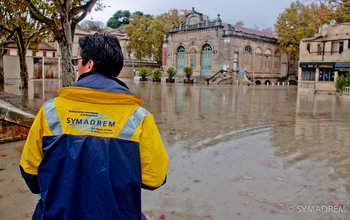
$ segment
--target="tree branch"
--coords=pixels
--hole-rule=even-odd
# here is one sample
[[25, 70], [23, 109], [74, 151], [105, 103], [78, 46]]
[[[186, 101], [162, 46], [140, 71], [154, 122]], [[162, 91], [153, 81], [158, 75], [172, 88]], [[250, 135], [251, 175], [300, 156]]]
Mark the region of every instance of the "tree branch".
[[5, 40], [0, 43], [0, 47], [4, 46], [5, 47], [9, 44], [14, 44], [15, 42], [13, 39], [15, 31], [13, 31], [15, 30], [11, 31], [9, 35], [7, 36]]
[[60, 0], [53, 0], [53, 1], [55, 5], [57, 10], [61, 17], [64, 17], [65, 15], [64, 5], [62, 4]]
[[5, 47], [10, 44], [15, 44], [15, 41], [11, 40], [12, 41], [7, 41], [0, 43], [0, 47]]
[[[84, 5], [83, 5], [76, 7], [72, 8], [69, 12], [69, 18], [71, 18], [73, 22], [77, 23], [76, 24], [83, 20], [86, 16], [88, 12], [90, 12], [98, 0], [90, 0]], [[79, 14], [81, 12], [83, 13], [79, 16], [80, 17], [74, 18], [74, 16]]]
[[[69, 0], [64, 0], [64, 3], [65, 9], [67, 12], [70, 11], [71, 5], [71, 1]], [[68, 17], [69, 19], [69, 15], [68, 13]]]
[[37, 8], [32, 1], [33, 0], [24, 0], [27, 2], [30, 12], [31, 16], [37, 20], [43, 23], [51, 25], [54, 25], [54, 21], [51, 19], [50, 19], [40, 12]]
[[0, 24], [0, 29], [2, 30], [10, 33], [14, 31], [14, 30], [9, 29], [4, 26]]
[[27, 47], [35, 36], [39, 35], [43, 30], [45, 28], [43, 28], [39, 29], [39, 30], [34, 32], [26, 39], [27, 41], [25, 43], [25, 47]]

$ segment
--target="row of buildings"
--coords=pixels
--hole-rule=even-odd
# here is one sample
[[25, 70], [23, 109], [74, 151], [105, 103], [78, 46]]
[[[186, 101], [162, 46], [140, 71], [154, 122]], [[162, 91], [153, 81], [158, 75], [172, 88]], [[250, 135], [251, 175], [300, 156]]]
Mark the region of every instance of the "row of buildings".
[[[28, 73], [28, 78], [31, 79], [56, 78], [61, 78], [60, 62], [60, 53], [57, 43], [49, 43], [43, 42], [37, 45], [30, 45], [28, 49], [27, 48], [26, 58]], [[146, 65], [153, 67], [155, 66], [155, 62], [148, 60], [139, 61], [134, 59], [128, 52], [127, 47], [127, 37], [123, 30], [107, 28], [102, 32], [115, 36], [119, 39], [125, 59], [125, 65], [121, 74], [122, 77], [131, 77], [131, 74], [133, 66]], [[7, 46], [4, 56], [3, 55], [4, 78], [8, 80], [20, 78], [20, 68], [17, 48], [15, 44], [11, 44]], [[87, 35], [96, 33], [96, 31], [87, 31], [77, 28], [73, 39], [72, 52], [73, 57], [76, 57], [78, 53], [78, 44], [79, 38]]]
[[[229, 78], [237, 80], [239, 76], [256, 84], [271, 84], [283, 81], [295, 82], [298, 80], [299, 88], [316, 91], [335, 91], [335, 83], [337, 76], [345, 73], [350, 67], [350, 23], [325, 25], [320, 30], [313, 38], [303, 39], [300, 43], [300, 51], [299, 62], [293, 60], [285, 53], [280, 50], [277, 37], [275, 33], [254, 30], [237, 25], [232, 25], [222, 22], [219, 14], [213, 21], [193, 8], [186, 16], [185, 21], [178, 27], [173, 25], [170, 31], [164, 38], [162, 65], [163, 70], [174, 66], [179, 77], [183, 76], [183, 67], [191, 67], [193, 71], [193, 77], [199, 82], [210, 77], [219, 72], [224, 72], [228, 75], [222, 83], [229, 82]], [[59, 53], [54, 46], [42, 42], [36, 50], [29, 49], [27, 53], [27, 61], [29, 68], [29, 78], [60, 78], [59, 61]], [[126, 48], [128, 39], [125, 33], [120, 30], [107, 29], [103, 31], [116, 36], [120, 41], [125, 59], [125, 66], [120, 77], [132, 77], [136, 69], [146, 66], [152, 68], [158, 65], [150, 59], [143, 61], [135, 60]], [[16, 47], [10, 48], [4, 58], [5, 78], [19, 78], [19, 67], [16, 62]], [[78, 38], [93, 33], [77, 29], [73, 40], [73, 56], [78, 53]]]
[[335, 83], [338, 76], [343, 75], [350, 70], [350, 23], [335, 24], [333, 23], [329, 25], [325, 24], [320, 28], [319, 33], [315, 34], [313, 38], [303, 39], [300, 44], [298, 79], [298, 85], [300, 89], [304, 89], [314, 91], [314, 92], [323, 91], [334, 93], [336, 90]]
[[244, 73], [250, 81], [256, 84], [269, 84], [281, 81], [293, 82], [297, 80], [300, 89], [309, 90], [313, 92], [336, 92], [336, 78], [350, 70], [350, 23], [337, 24], [333, 22], [322, 26], [314, 37], [301, 40], [300, 45], [299, 61], [292, 60], [280, 50], [277, 37], [274, 33], [263, 32], [250, 29], [240, 26], [223, 23], [219, 15], [213, 20], [193, 9], [187, 16], [185, 22], [179, 27], [173, 26], [165, 40], [163, 51], [163, 65], [176, 68], [179, 74], [182, 74], [184, 66], [188, 66], [192, 68], [195, 76], [202, 78], [207, 78], [223, 69], [231, 73], [234, 78]]

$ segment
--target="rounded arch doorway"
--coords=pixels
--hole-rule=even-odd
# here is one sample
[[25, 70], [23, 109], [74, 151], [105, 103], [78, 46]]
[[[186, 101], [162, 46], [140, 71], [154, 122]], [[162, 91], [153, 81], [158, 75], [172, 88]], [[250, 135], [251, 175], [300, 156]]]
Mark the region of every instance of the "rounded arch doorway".
[[181, 45], [177, 48], [176, 65], [176, 70], [179, 75], [183, 74], [183, 70], [185, 66], [186, 56], [186, 52], [185, 47]]
[[211, 45], [210, 45], [207, 43], [202, 46], [201, 57], [202, 55], [201, 64], [201, 75], [207, 77], [211, 75], [212, 67], [212, 55], [213, 51]]

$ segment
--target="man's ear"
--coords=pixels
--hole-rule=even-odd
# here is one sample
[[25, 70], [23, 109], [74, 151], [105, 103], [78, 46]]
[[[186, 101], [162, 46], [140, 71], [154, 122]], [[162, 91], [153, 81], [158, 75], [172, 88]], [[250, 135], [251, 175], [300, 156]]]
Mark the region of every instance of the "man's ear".
[[87, 72], [92, 72], [94, 69], [94, 61], [90, 59], [85, 66], [87, 67]]

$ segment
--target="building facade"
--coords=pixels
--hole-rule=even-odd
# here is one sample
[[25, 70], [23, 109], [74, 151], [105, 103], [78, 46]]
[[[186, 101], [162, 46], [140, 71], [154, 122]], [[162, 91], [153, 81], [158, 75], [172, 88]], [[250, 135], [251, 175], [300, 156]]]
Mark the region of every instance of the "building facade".
[[298, 84], [299, 89], [309, 90], [313, 92], [327, 92], [336, 93], [336, 78], [340, 75], [344, 74], [350, 69], [350, 23], [339, 24], [323, 25], [315, 36], [311, 38], [301, 40], [300, 45], [300, 58]]
[[[124, 67], [122, 70], [120, 74], [121, 77], [130, 77], [132, 72], [130, 68], [125, 67], [126, 66], [130, 66], [131, 60], [130, 55], [126, 47], [127, 45], [127, 37], [125, 33], [119, 29], [112, 29], [107, 27], [107, 28], [100, 31], [102, 33], [108, 34], [117, 37], [119, 41], [123, 54], [125, 60], [124, 61]], [[74, 35], [72, 47], [72, 53], [73, 57], [77, 57], [78, 53], [79, 45], [79, 39], [88, 35], [99, 33], [98, 31], [94, 31], [82, 30], [78, 28], [77, 28]]]
[[[28, 74], [28, 79], [58, 78], [61, 78], [61, 69], [59, 64], [61, 56], [58, 43], [56, 42], [52, 44], [42, 42], [37, 45], [29, 47], [26, 54], [26, 58]], [[158, 67], [157, 63], [151, 60], [137, 60], [128, 52], [127, 47], [128, 39], [126, 33], [119, 29], [106, 28], [99, 32], [112, 35], [118, 38], [124, 57], [124, 66], [119, 76], [122, 77], [133, 77], [135, 72], [142, 67], [146, 67], [150, 69]], [[4, 68], [4, 76], [5, 80], [20, 79], [20, 69], [18, 52], [16, 45], [11, 44], [6, 47], [6, 52], [3, 58]], [[79, 38], [92, 34], [97, 33], [97, 31], [86, 31], [76, 28], [72, 44], [72, 56], [77, 58], [79, 45], [78, 43]]]
[[[26, 53], [26, 59], [28, 75], [28, 79], [49, 78], [58, 78], [57, 59], [57, 51], [55, 47], [48, 43], [42, 42], [37, 45], [30, 45]], [[6, 52], [3, 57], [4, 69], [4, 79], [20, 79], [20, 68], [19, 61], [18, 50], [15, 44], [11, 44], [6, 47]]]
[[[104, 29], [99, 32], [103, 33], [117, 37], [119, 41], [123, 54], [124, 58], [126, 59], [130, 57], [130, 54], [128, 53], [127, 46], [127, 36], [125, 32], [124, 32], [120, 29], [113, 29], [108, 27]], [[98, 33], [98, 31], [92, 31], [82, 30], [78, 28], [76, 28], [73, 40], [72, 51], [73, 56], [76, 57], [78, 53], [79, 43], [78, 45], [79, 39], [87, 35], [92, 35], [90, 34]]]
[[185, 22], [178, 27], [172, 26], [171, 31], [167, 34], [163, 48], [163, 68], [175, 67], [178, 75], [182, 76], [184, 67], [191, 67], [193, 70], [193, 76], [199, 78], [207, 78], [221, 70], [226, 70], [234, 76], [244, 73], [252, 81], [257, 84], [275, 83], [290, 76], [295, 76], [296, 71], [295, 64], [290, 62], [287, 55], [280, 50], [276, 35], [268, 32], [262, 32], [236, 25], [234, 26], [223, 23], [219, 14], [215, 20], [211, 20], [206, 16], [196, 11], [192, 7], [192, 11], [186, 15]]

